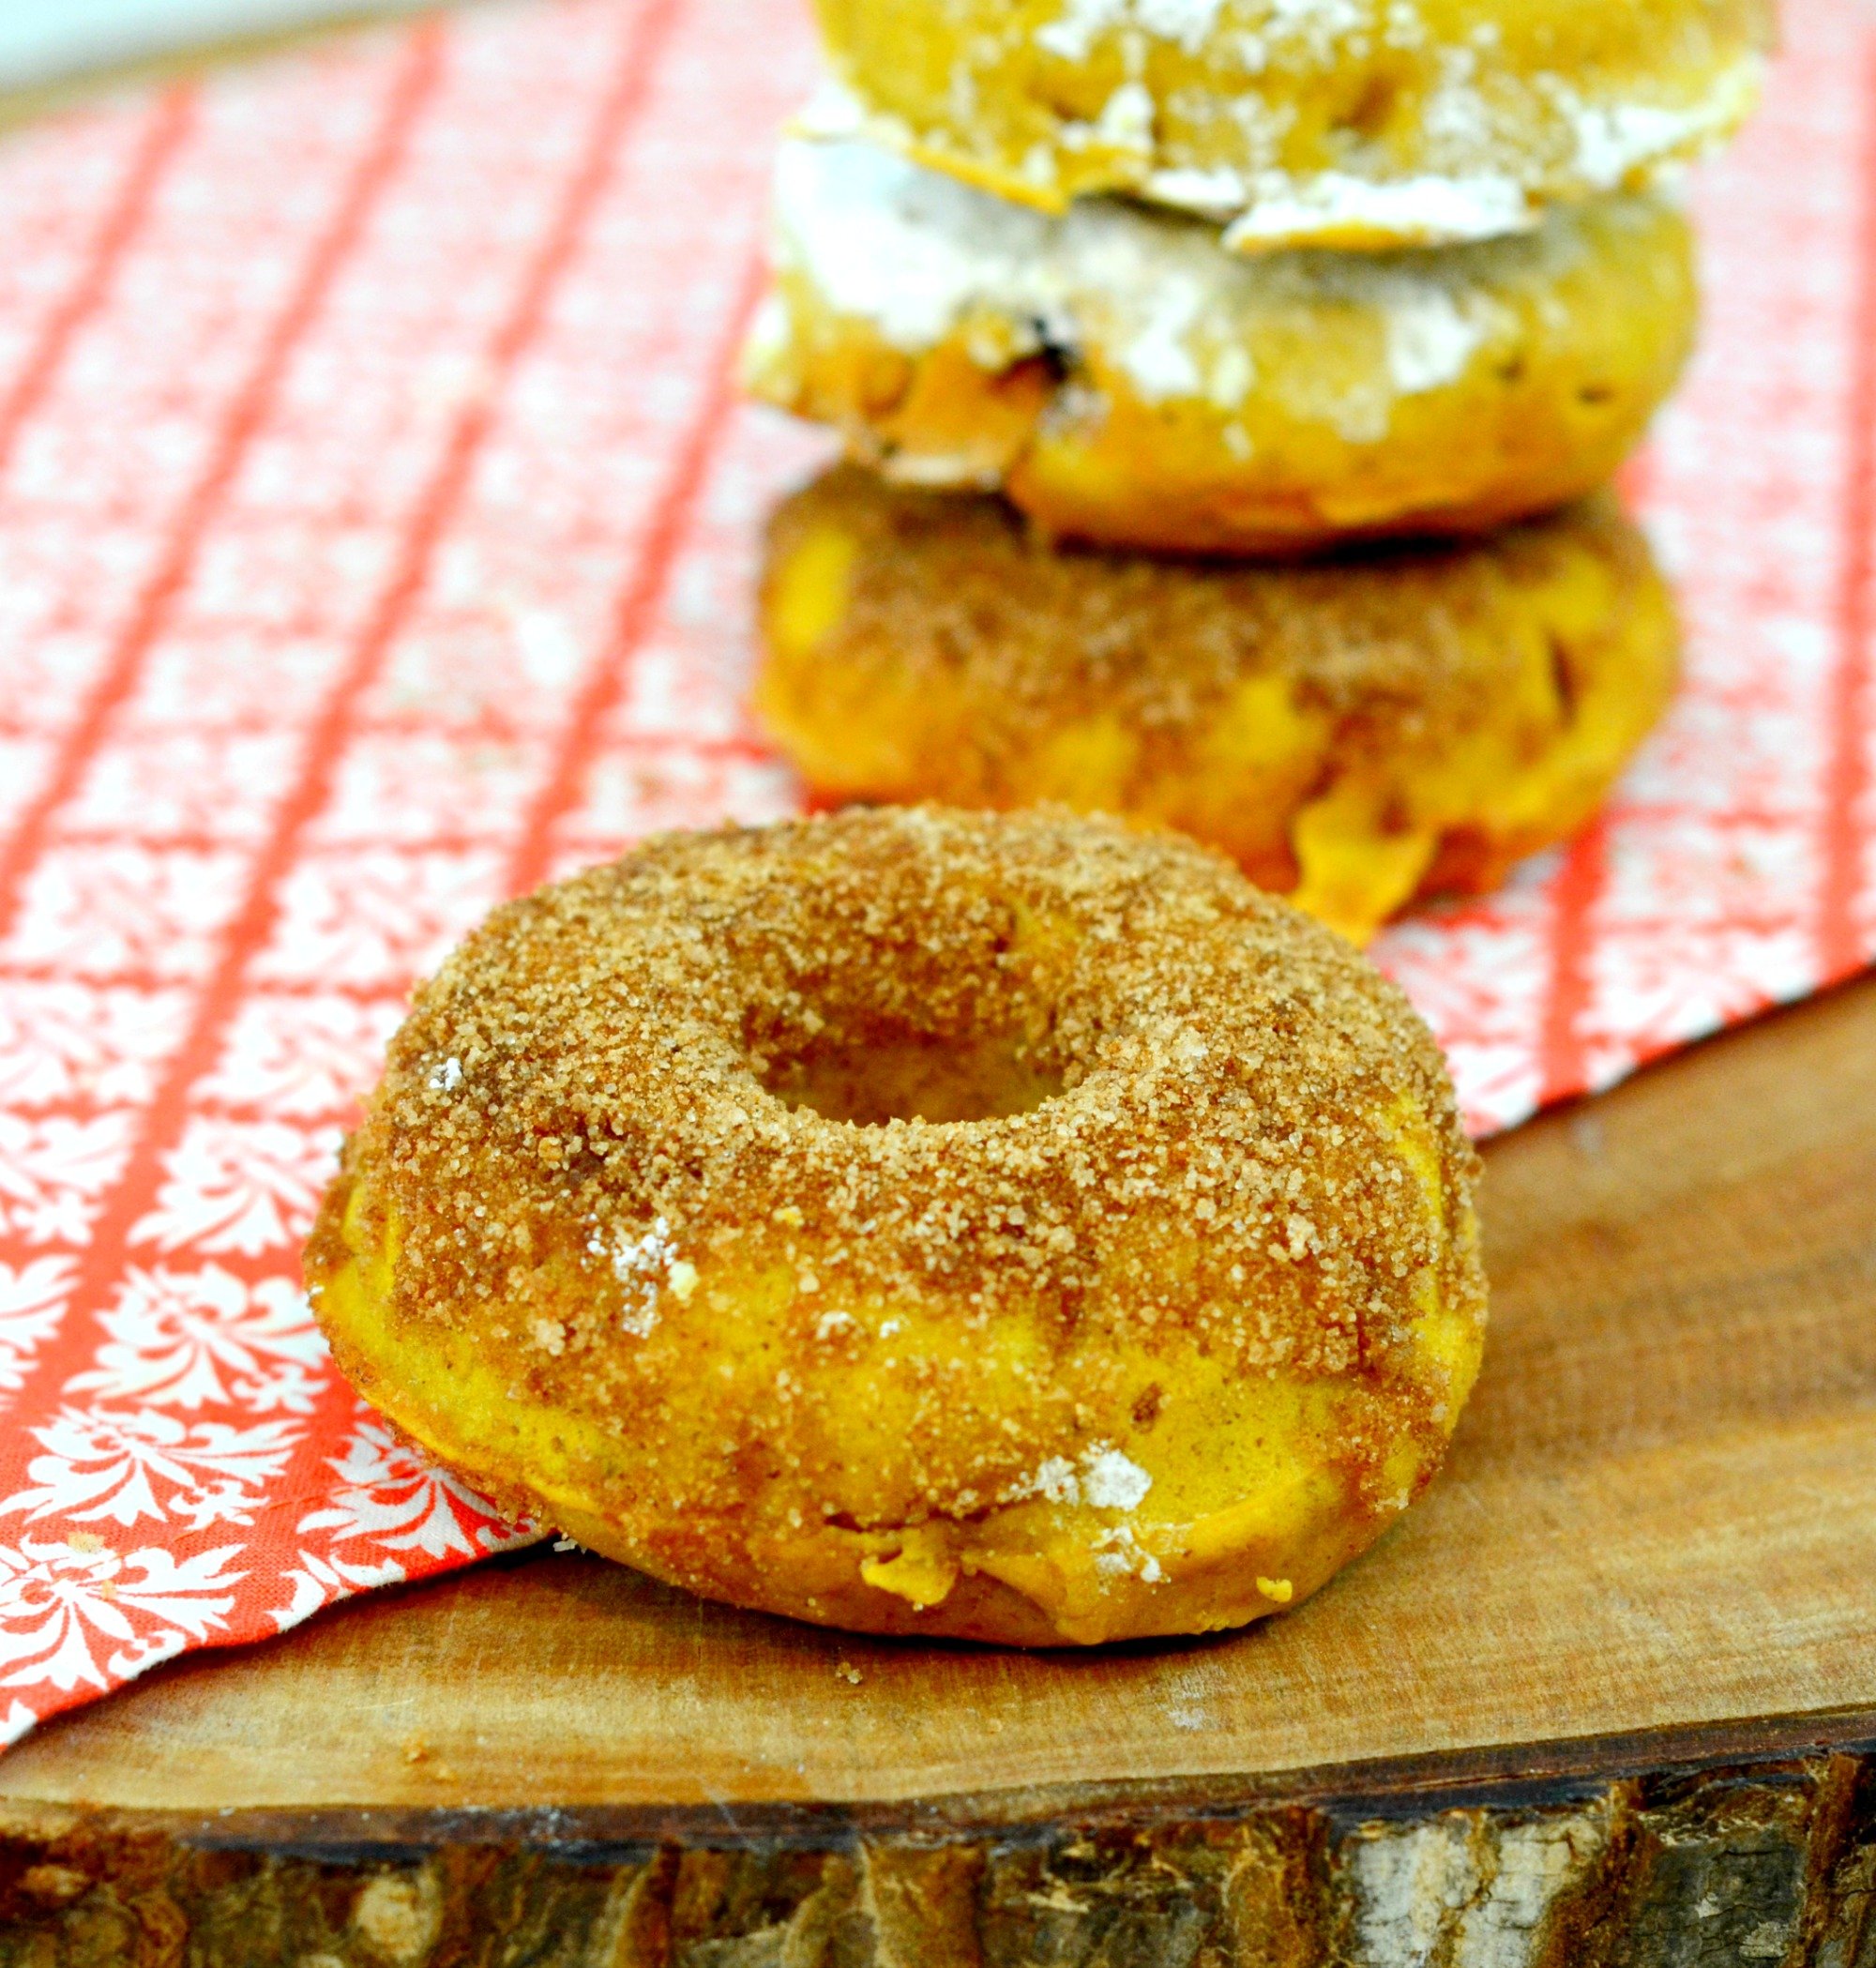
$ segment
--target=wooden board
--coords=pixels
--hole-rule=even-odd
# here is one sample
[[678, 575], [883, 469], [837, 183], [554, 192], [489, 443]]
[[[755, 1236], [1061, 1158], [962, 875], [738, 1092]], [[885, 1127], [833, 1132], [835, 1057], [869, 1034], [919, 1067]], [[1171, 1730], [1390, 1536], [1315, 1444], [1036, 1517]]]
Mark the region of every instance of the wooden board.
[[243, 1656], [200, 1656], [44, 1731], [0, 1761], [0, 1968], [187, 1960], [199, 1968], [436, 1968], [471, 1961], [613, 1968], [1697, 1968], [1724, 1961], [1876, 1968], [1876, 982], [1678, 1059], [1604, 1100], [1542, 1121], [1492, 1149], [1488, 1209], [1496, 1325], [1489, 1368], [1444, 1483], [1386, 1543], [1298, 1614], [1235, 1639], [1049, 1658], [862, 1642], [706, 1607], [587, 1558], [536, 1552], [424, 1590], [367, 1599]]

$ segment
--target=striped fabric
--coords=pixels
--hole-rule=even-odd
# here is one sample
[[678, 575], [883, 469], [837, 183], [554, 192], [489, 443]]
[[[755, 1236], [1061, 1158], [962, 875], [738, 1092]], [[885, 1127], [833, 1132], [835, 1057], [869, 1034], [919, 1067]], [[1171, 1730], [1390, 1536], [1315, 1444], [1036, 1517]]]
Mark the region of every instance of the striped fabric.
[[[0, 1723], [9, 1737], [182, 1650], [267, 1635], [355, 1591], [465, 1565], [517, 1535], [379, 1431], [331, 1370], [297, 1291], [297, 1247], [343, 1126], [412, 981], [495, 900], [662, 826], [792, 811], [799, 794], [745, 721], [749, 581], [762, 513], [822, 443], [736, 403], [728, 364], [757, 296], [767, 150], [813, 68], [798, 0], [550, 0], [399, 28], [31, 128], [0, 154]], [[1700, 188], [1712, 291], [1705, 352], [1631, 485], [1683, 589], [1691, 651], [1685, 698], [1600, 825], [1489, 901], [1413, 919], [1379, 948], [1439, 1031], [1481, 1134], [1860, 966], [1876, 951], [1871, 652], [1876, 509], [1876, 21], [1854, 0], [1798, 0], [1767, 113]]]

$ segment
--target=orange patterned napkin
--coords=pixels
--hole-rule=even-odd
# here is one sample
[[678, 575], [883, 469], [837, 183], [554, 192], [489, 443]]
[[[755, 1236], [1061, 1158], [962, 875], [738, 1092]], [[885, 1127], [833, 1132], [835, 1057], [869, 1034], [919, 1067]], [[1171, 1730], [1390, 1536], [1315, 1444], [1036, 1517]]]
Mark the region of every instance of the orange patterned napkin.
[[[744, 721], [753, 548], [764, 507], [821, 445], [735, 401], [727, 367], [755, 297], [772, 135], [813, 69], [798, 0], [546, 0], [371, 37], [29, 128], [0, 152], [0, 1730], [8, 1738], [183, 1650], [271, 1635], [338, 1597], [466, 1565], [519, 1535], [387, 1438], [332, 1371], [297, 1287], [297, 1248], [347, 1115], [416, 976], [498, 898], [663, 826], [790, 811], [798, 794]], [[1691, 642], [1687, 690], [1602, 825], [1488, 901], [1417, 918], [1378, 948], [1437, 1028], [1481, 1133], [1865, 963], [1876, 950], [1871, 673], [1876, 420], [1876, 23], [1855, 0], [1798, 0], [1768, 111], [1702, 188], [1711, 295], [1705, 351], [1634, 485], [1683, 589]]]

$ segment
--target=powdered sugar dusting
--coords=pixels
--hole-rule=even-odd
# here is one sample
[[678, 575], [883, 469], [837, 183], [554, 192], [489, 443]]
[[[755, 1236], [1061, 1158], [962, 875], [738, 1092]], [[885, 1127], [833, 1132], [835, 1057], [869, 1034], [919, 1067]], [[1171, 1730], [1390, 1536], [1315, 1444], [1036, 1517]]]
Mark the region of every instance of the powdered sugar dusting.
[[1152, 1476], [1117, 1449], [1106, 1448], [1090, 1454], [1083, 1464], [1082, 1491], [1085, 1501], [1094, 1507], [1130, 1510], [1140, 1506], [1152, 1487]]
[[1717, 142], [1740, 122], [1757, 98], [1763, 80], [1763, 60], [1755, 53], [1733, 66], [1707, 97], [1691, 104], [1669, 106], [1634, 102], [1593, 102], [1560, 79], [1549, 78], [1550, 92], [1573, 127], [1576, 140], [1576, 169], [1592, 187], [1610, 189], [1656, 166], [1659, 160], [1692, 154]]
[[613, 1274], [627, 1291], [620, 1322], [625, 1331], [642, 1339], [649, 1336], [658, 1324], [660, 1293], [667, 1287], [680, 1302], [688, 1301], [697, 1282], [696, 1267], [677, 1255], [667, 1218], [658, 1216], [649, 1230], [636, 1239], [622, 1232], [610, 1246], [597, 1233], [586, 1247], [591, 1254], [609, 1258]]
[[[1301, 179], [1279, 173], [1251, 174], [1241, 180], [1240, 211], [1224, 235], [1224, 243], [1233, 250], [1253, 252], [1319, 241], [1329, 243], [1352, 235], [1406, 244], [1439, 245], [1478, 240], [1533, 229], [1543, 216], [1518, 181], [1507, 174], [1479, 173], [1460, 176], [1423, 174], [1383, 182], [1338, 172], [1322, 172]], [[1164, 174], [1157, 174], [1146, 181], [1148, 196], [1165, 197], [1170, 188]]]
[[[981, 362], [998, 368], [1049, 346], [1071, 357], [1095, 344], [1146, 403], [1205, 399], [1228, 406], [1241, 401], [1252, 378], [1233, 325], [1252, 321], [1263, 308], [1294, 313], [1319, 303], [1374, 310], [1385, 343], [1371, 389], [1359, 405], [1326, 406], [1325, 419], [1372, 438], [1386, 431], [1388, 394], [1411, 395], [1454, 382], [1505, 317], [1489, 291], [1490, 269], [1445, 255], [1276, 253], [1251, 258], [1222, 251], [1217, 232], [1110, 199], [1081, 201], [1059, 220], [999, 199], [864, 143], [794, 141], [783, 144], [777, 174], [777, 265], [810, 284], [823, 310], [865, 321], [897, 349], [920, 355], [964, 327]], [[1556, 215], [1548, 229], [1563, 250], [1573, 236], [1571, 215]], [[750, 361], [782, 327], [779, 320], [758, 324]]]
[[1096, 39], [1125, 18], [1126, 0], [1068, 0], [1061, 16], [1036, 28], [1034, 38], [1037, 46], [1067, 62], [1085, 62]]
[[914, 351], [930, 347], [948, 334], [975, 302], [992, 300], [1046, 319], [1050, 309], [1051, 249], [1057, 225], [1044, 215], [987, 195], [866, 144], [789, 141], [780, 145], [776, 176], [777, 261], [781, 270], [803, 269], [834, 311], [868, 319], [895, 346]]
[[1160, 39], [1176, 43], [1189, 53], [1198, 53], [1217, 28], [1222, 0], [1068, 0], [1060, 16], [1034, 30], [1036, 45], [1067, 61], [1086, 61], [1096, 40], [1117, 28], [1132, 24]]
[[1112, 1446], [1100, 1443], [1084, 1451], [1079, 1465], [1059, 1455], [1041, 1461], [1032, 1477], [1010, 1492], [1008, 1501], [1036, 1495], [1065, 1506], [1131, 1511], [1142, 1502], [1154, 1484], [1151, 1475]]
[[1387, 359], [1391, 378], [1401, 394], [1417, 394], [1449, 384], [1461, 376], [1491, 328], [1485, 310], [1475, 305], [1466, 308], [1446, 292], [1422, 289], [1405, 295], [1386, 311]]
[[1104, 1578], [1135, 1577], [1149, 1584], [1161, 1582], [1166, 1575], [1156, 1555], [1142, 1545], [1129, 1525], [1122, 1524], [1109, 1528], [1096, 1540], [1094, 1561], [1097, 1573]]

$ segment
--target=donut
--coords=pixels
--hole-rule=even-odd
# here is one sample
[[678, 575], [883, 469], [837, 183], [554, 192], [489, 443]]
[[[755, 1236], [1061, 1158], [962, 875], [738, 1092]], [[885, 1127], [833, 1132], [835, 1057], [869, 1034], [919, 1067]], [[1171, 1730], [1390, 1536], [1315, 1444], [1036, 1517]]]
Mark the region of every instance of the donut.
[[1223, 250], [1215, 227], [1113, 200], [1085, 200], [1059, 220], [1006, 203], [864, 144], [785, 144], [777, 174], [776, 292], [750, 339], [744, 373], [757, 396], [842, 431], [850, 452], [906, 483], [1002, 490], [1048, 534], [1173, 553], [1293, 555], [1364, 536], [1470, 533], [1580, 497], [1611, 477], [1678, 376], [1693, 339], [1697, 299], [1689, 230], [1678, 208], [1658, 197], [1614, 194], [1554, 214], [1535, 233], [1467, 246], [1370, 254], [1288, 251], [1250, 259]]
[[1053, 801], [1181, 828], [1230, 853], [1251, 877], [1359, 943], [1417, 896], [1489, 889], [1520, 858], [1571, 833], [1591, 815], [1671, 697], [1679, 642], [1672, 599], [1642, 537], [1608, 495], [1463, 545], [1380, 548], [1316, 565], [1237, 567], [1045, 546], [1001, 499], [888, 486], [862, 468], [841, 465], [783, 502], [770, 522], [760, 610], [764, 653], [754, 693], [759, 718], [822, 802], [934, 799], [997, 809]]
[[1004, 816], [911, 808], [650, 839], [621, 858], [498, 909], [416, 993], [306, 1254], [311, 1300], [341, 1369], [394, 1426], [477, 1485], [596, 1550], [709, 1598], [854, 1629], [1045, 1646], [1226, 1628], [1298, 1604], [1395, 1521], [1437, 1469], [1480, 1360], [1486, 1301], [1471, 1194], [1476, 1168], [1438, 1050], [1399, 992], [1354, 951], [1192, 842], [1056, 811]]
[[1075, 196], [1119, 191], [1200, 214], [1226, 226], [1231, 247], [1436, 245], [1495, 235], [1536, 223], [1546, 207], [1646, 182], [1726, 136], [1752, 107], [1776, 26], [1771, 0], [817, 0], [836, 83], [812, 104], [802, 124], [823, 134], [869, 137], [1003, 197], [1058, 213]]

